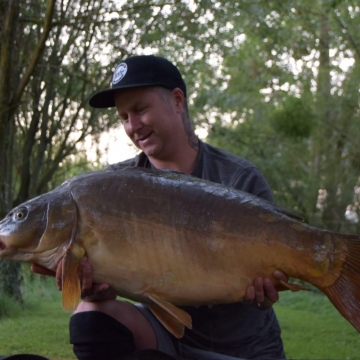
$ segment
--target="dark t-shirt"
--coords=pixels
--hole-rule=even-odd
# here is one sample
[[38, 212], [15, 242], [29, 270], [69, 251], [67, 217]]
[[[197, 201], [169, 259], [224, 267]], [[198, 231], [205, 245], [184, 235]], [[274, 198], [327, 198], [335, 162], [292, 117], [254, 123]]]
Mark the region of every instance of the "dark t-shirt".
[[[235, 357], [250, 359], [278, 359], [285, 358], [281, 336], [280, 328], [273, 309], [261, 310], [253, 306], [246, 305], [241, 303], [218, 305], [210, 307], [205, 306], [197, 307], [182, 307], [192, 316], [193, 330], [186, 329], [183, 339], [173, 339], [175, 346], [180, 347], [185, 344], [198, 348]], [[223, 184], [261, 197], [269, 201], [273, 200], [272, 193], [265, 179], [259, 170], [252, 164], [244, 159], [235, 156], [227, 152], [199, 141], [199, 151], [195, 167], [191, 175], [217, 183]], [[137, 166], [149, 168], [153, 167], [146, 155], [142, 153], [134, 158], [108, 167], [115, 170], [130, 166]]]

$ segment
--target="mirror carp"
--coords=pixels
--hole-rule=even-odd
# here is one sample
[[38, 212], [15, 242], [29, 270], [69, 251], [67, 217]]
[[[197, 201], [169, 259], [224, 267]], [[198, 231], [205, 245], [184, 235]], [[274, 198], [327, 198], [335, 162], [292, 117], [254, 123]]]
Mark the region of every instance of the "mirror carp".
[[0, 258], [38, 264], [54, 272], [63, 258], [63, 284], [62, 299], [64, 310], [75, 309], [82, 293], [77, 268], [85, 255], [93, 268], [94, 283], [108, 283], [119, 296], [146, 304], [162, 324], [178, 338], [183, 336], [185, 327], [191, 328], [191, 316], [178, 306], [198, 306], [239, 302], [244, 298], [247, 288], [257, 276], [270, 277], [279, 290], [289, 289], [295, 291], [302, 288], [298, 285], [281, 282], [272, 276], [275, 269], [279, 269], [292, 277], [310, 283], [325, 293], [336, 309], [360, 332], [360, 237], [331, 232], [312, 227], [302, 222], [301, 218], [274, 204], [247, 193], [176, 172], [136, 168], [128, 168], [121, 170], [109, 170], [86, 173], [72, 178], [53, 190], [17, 206], [0, 223]]

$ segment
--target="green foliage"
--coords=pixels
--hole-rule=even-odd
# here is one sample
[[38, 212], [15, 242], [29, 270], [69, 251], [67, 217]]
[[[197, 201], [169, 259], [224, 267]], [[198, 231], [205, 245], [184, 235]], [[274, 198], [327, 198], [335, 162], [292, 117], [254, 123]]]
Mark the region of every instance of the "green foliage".
[[[287, 139], [276, 133], [269, 121], [261, 126], [252, 118], [233, 127], [229, 126], [227, 127], [216, 125], [212, 127], [208, 139], [213, 145], [226, 149], [232, 153], [247, 159], [257, 166], [264, 174], [274, 194], [275, 202], [299, 214], [314, 225], [319, 225], [316, 221], [316, 217], [312, 208], [316, 202], [318, 187], [318, 183], [309, 181], [306, 165], [306, 160], [309, 156], [308, 141], [304, 140], [292, 141], [292, 139]], [[309, 214], [315, 215], [309, 219]]]
[[0, 319], [7, 317], [8, 318], [13, 317], [22, 312], [22, 310], [21, 306], [18, 302], [14, 301], [14, 298], [10, 296], [5, 293], [0, 293]]
[[[24, 311], [28, 310], [30, 311], [37, 307], [40, 299], [51, 301], [58, 298], [58, 291], [55, 286], [54, 278], [39, 275], [32, 273], [30, 269], [30, 264], [23, 264], [17, 263], [19, 269], [18, 271], [18, 275], [21, 279], [21, 289], [23, 302], [21, 304], [14, 300], [13, 296], [9, 296], [7, 292], [0, 292], [0, 318], [15, 317], [20, 316]], [[11, 277], [11, 272], [9, 272], [9, 273]]]
[[4, 296], [4, 300], [7, 305], [9, 297], [16, 300], [20, 303], [22, 302], [22, 296], [21, 291], [18, 285], [22, 282], [21, 269], [21, 264], [12, 261], [4, 260], [0, 260], [0, 297]]
[[359, 359], [360, 347], [360, 341], [358, 332], [340, 315], [327, 298], [322, 294], [317, 294], [305, 292], [297, 293], [284, 292], [280, 296], [280, 300], [275, 306], [275, 310], [279, 320], [282, 331], [282, 336], [287, 357], [294, 359]]
[[[234, 37], [228, 45], [217, 87], [201, 94], [199, 105], [206, 114], [198, 116], [199, 121], [204, 122], [208, 119], [206, 126], [209, 131], [209, 141], [255, 163], [264, 173], [274, 192], [276, 202], [299, 213], [311, 224], [336, 231], [360, 233], [360, 222], [349, 222], [345, 217], [345, 211], [350, 205], [354, 215], [360, 216], [360, 208], [356, 193], [359, 182], [359, 160], [360, 142], [359, 91], [360, 73], [359, 69], [360, 49], [357, 44], [360, 32], [359, 21], [360, 13], [351, 1], [331, 2], [294, 0], [285, 2], [271, 1], [236, 1], [236, 11], [230, 16], [238, 16], [242, 21], [232, 21]], [[227, 79], [226, 86], [221, 86], [222, 79]], [[210, 99], [206, 107], [207, 94]], [[319, 192], [325, 196], [319, 198]]]
[[76, 156], [70, 156], [67, 160], [60, 164], [58, 169], [52, 178], [48, 183], [49, 190], [53, 189], [61, 184], [66, 180], [77, 175], [88, 172], [105, 169], [103, 165], [98, 162], [92, 163], [88, 161], [87, 155], [79, 151]]
[[286, 136], [297, 139], [302, 138], [307, 138], [310, 136], [316, 121], [316, 117], [308, 103], [301, 99], [290, 95], [272, 115], [270, 119], [276, 131], [277, 132]]
[[61, 293], [56, 289], [55, 282], [53, 278], [36, 275], [31, 274], [28, 266], [25, 265], [23, 273], [24, 277], [24, 284], [22, 288], [25, 302], [23, 306], [16, 305], [13, 300], [5, 299], [2, 295], [0, 298], [0, 304], [5, 303], [8, 309], [4, 317], [0, 317], [0, 351], [1, 355], [28, 353], [40, 355], [51, 358], [53, 360], [66, 360], [75, 359], [72, 351], [72, 347], [69, 343], [68, 325], [71, 314], [63, 311], [61, 304]]

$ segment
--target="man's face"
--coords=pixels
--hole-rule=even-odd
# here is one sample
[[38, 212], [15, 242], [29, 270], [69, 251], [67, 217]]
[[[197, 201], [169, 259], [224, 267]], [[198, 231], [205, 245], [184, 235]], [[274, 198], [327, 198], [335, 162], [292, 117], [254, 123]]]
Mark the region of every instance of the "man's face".
[[177, 90], [171, 91], [158, 87], [143, 87], [139, 88], [135, 88], [119, 90], [114, 97], [117, 110], [124, 127], [125, 131], [136, 147], [144, 151], [147, 156], [162, 160], [167, 160], [171, 155], [173, 151], [178, 151], [179, 140], [184, 132], [184, 127], [181, 118], [181, 114], [184, 106], [178, 102], [182, 100], [177, 95]]

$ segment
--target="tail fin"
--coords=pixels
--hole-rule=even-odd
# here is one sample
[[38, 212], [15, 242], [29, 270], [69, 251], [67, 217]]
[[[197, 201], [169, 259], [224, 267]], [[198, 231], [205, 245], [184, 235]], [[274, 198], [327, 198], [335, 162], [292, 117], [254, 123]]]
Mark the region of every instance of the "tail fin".
[[346, 259], [343, 268], [339, 277], [334, 284], [322, 290], [328, 297], [333, 304], [342, 315], [360, 332], [360, 238], [357, 236], [345, 235], [341, 235], [347, 247]]

